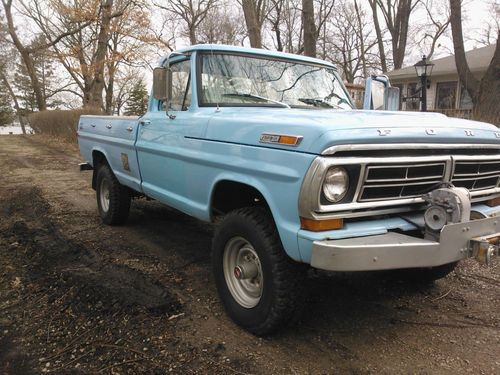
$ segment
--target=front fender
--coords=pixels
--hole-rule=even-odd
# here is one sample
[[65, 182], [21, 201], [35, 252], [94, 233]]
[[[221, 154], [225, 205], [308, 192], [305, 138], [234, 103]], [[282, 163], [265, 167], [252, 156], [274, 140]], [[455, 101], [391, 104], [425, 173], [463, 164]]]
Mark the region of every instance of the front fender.
[[[297, 204], [298, 194], [292, 184], [289, 189], [277, 189], [271, 184], [267, 184], [266, 181], [245, 174], [230, 172], [226, 172], [218, 175], [211, 185], [210, 203], [212, 201], [214, 192], [218, 183], [226, 181], [248, 185], [258, 191], [264, 198], [270, 210], [277, 228], [283, 246], [287, 254], [293, 259], [300, 262], [303, 260], [299, 250], [297, 239], [297, 234], [300, 228], [300, 222], [298, 214]], [[280, 204], [282, 199], [278, 196], [288, 195], [289, 203], [284, 207]]]

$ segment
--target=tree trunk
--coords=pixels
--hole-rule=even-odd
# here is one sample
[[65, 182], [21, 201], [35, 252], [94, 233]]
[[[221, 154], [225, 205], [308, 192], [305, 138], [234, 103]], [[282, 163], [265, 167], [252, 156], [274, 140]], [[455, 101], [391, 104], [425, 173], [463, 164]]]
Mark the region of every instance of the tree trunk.
[[479, 80], [473, 75], [467, 62], [464, 46], [462, 27], [461, 6], [461, 0], [450, 0], [450, 6], [451, 16], [450, 21], [451, 25], [455, 56], [455, 62], [460, 80], [462, 84], [469, 93], [472, 99], [474, 107], [474, 118], [478, 120], [490, 122], [500, 126], [500, 107], [498, 104], [500, 101], [500, 31], [497, 35], [497, 41], [494, 55], [483, 78]]
[[478, 120], [493, 123], [498, 126], [500, 126], [500, 57], [500, 32], [498, 33], [495, 52], [492, 60], [486, 72], [481, 81], [477, 95], [476, 103], [474, 107], [474, 118]]
[[399, 24], [398, 27], [399, 31], [397, 48], [395, 52], [394, 59], [394, 69], [401, 69], [404, 61], [407, 43], [408, 29], [409, 21], [412, 9], [412, 0], [406, 0], [401, 2], [401, 6], [398, 13], [398, 20]]
[[104, 87], [104, 70], [106, 58], [106, 54], [110, 37], [110, 26], [112, 15], [113, 0], [103, 0], [101, 7], [101, 23], [98, 38], [95, 63], [95, 71], [90, 94], [88, 100], [87, 106], [102, 109], [103, 107], [103, 100], [102, 95]]
[[189, 37], [191, 45], [193, 45], [197, 44], [197, 41], [195, 31], [196, 28], [194, 24], [192, 25], [188, 25], [189, 33]]
[[16, 96], [6, 76], [3, 72], [0, 72], [0, 77], [7, 89], [14, 103], [14, 107], [20, 123], [23, 135], [24, 134], [26, 134], [25, 119], [23, 115]]
[[260, 24], [257, 15], [255, 0], [242, 0], [242, 6], [244, 14], [246, 24], [249, 36], [251, 47], [256, 48], [262, 48], [262, 38]]
[[39, 111], [46, 110], [46, 101], [43, 93], [42, 88], [37, 76], [34, 62], [27, 48], [23, 45], [18, 36], [15, 27], [11, 10], [12, 0], [8, 1], [2, 1], [4, 7], [8, 31], [16, 48], [20, 54], [29, 76], [32, 88], [34, 92], [37, 105]]
[[361, 16], [357, 1], [355, 0], [354, 2], [354, 6], [356, 14], [358, 25], [357, 30], [358, 28], [358, 36], [360, 44], [359, 49], [360, 47], [360, 57], [362, 64], [362, 71], [363, 77], [367, 78], [367, 65], [366, 60], [364, 40], [363, 27]]
[[452, 34], [455, 56], [455, 62], [460, 80], [471, 96], [474, 106], [476, 105], [479, 90], [480, 82], [471, 72], [467, 62], [465, 53], [462, 26], [461, 4], [461, 0], [450, 0], [450, 11], [451, 15], [450, 20], [452, 30]]
[[304, 40], [304, 55], [312, 57], [316, 57], [316, 49], [317, 35], [315, 23], [314, 12], [314, 7], [313, 0], [302, 0], [302, 12]]
[[384, 44], [383, 43], [383, 39], [377, 12], [377, 5], [376, 0], [369, 0], [370, 5], [372, 9], [373, 16], [373, 20], [376, 33], [381, 65], [382, 72], [386, 73], [388, 69], [387, 66], [387, 61]]
[[105, 90], [105, 110], [106, 114], [111, 115], [114, 113], [113, 102], [114, 80], [114, 75], [111, 75], [109, 78], [108, 84]]

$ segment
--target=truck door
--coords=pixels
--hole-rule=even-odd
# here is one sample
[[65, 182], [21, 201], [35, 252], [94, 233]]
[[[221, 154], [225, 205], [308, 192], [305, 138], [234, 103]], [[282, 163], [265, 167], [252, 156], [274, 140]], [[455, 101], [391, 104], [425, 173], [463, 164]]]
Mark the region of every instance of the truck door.
[[203, 137], [209, 117], [197, 113], [192, 102], [192, 94], [194, 90], [193, 78], [196, 74], [189, 58], [183, 56], [170, 63], [172, 74], [172, 95], [170, 106], [167, 112], [166, 103], [152, 99], [150, 111], [139, 121], [139, 128], [136, 146], [142, 181], [142, 190], [147, 195], [171, 206], [198, 217], [203, 216], [200, 207], [201, 196], [199, 191], [200, 187], [197, 183], [196, 172], [202, 163], [196, 160], [203, 156], [195, 151], [198, 144], [194, 139]]

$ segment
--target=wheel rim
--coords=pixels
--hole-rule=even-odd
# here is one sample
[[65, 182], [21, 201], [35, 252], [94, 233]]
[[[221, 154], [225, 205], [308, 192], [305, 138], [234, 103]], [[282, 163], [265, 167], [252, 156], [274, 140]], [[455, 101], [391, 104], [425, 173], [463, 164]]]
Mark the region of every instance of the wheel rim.
[[224, 249], [223, 262], [224, 275], [226, 283], [231, 294], [238, 304], [245, 308], [251, 308], [256, 306], [259, 302], [262, 295], [263, 285], [263, 279], [261, 263], [256, 251], [248, 241], [241, 237], [234, 237], [228, 241]]
[[99, 193], [100, 198], [100, 202], [102, 211], [106, 212], [109, 210], [110, 192], [108, 180], [104, 179], [101, 181], [100, 188], [100, 195]]

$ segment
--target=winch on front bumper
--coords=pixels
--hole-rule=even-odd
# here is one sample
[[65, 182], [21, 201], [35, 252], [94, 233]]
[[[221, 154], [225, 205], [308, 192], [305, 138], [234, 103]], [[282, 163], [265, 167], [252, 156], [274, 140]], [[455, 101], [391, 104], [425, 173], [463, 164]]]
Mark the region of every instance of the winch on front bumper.
[[489, 265], [493, 256], [499, 254], [500, 224], [500, 218], [494, 217], [475, 220], [470, 220], [470, 197], [466, 189], [450, 187], [438, 188], [424, 197], [430, 205], [424, 215], [425, 221], [424, 238], [415, 237], [400, 233], [394, 232], [378, 235], [346, 239], [314, 241], [312, 248], [311, 266], [320, 269], [335, 271], [361, 271], [429, 267], [434, 267], [454, 262], [469, 257], [473, 257], [482, 263]]

